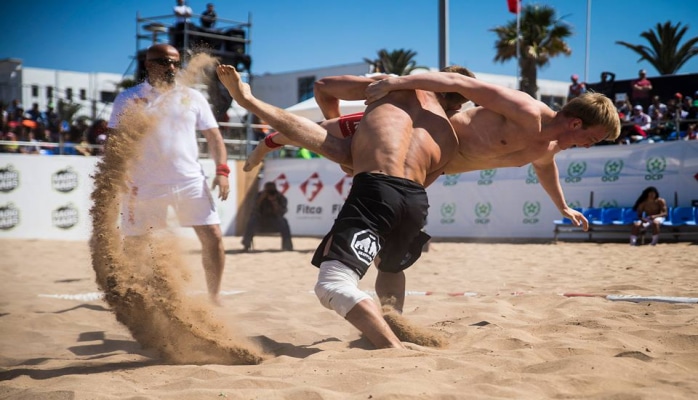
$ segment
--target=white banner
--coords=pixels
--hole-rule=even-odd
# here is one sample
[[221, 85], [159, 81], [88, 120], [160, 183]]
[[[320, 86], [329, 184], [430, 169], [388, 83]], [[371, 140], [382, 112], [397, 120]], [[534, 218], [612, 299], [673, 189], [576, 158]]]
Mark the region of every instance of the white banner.
[[[428, 188], [430, 211], [426, 231], [434, 237], [487, 238], [553, 238], [553, 221], [561, 217], [539, 184], [531, 165], [518, 168], [503, 168], [443, 176]], [[557, 157], [561, 183], [569, 205], [576, 207], [631, 206], [645, 187], [654, 185], [670, 206], [690, 206], [698, 197], [698, 141], [599, 146], [588, 149], [572, 149], [560, 153]], [[21, 155], [0, 154], [0, 238], [72, 239], [87, 240], [92, 228], [89, 213], [92, 176], [98, 159], [94, 157]], [[289, 200], [287, 217], [293, 235], [323, 236], [330, 228], [349, 191], [352, 180], [335, 164], [324, 159], [272, 159], [265, 162], [264, 175], [260, 182], [274, 181]], [[235, 221], [237, 217], [237, 179], [234, 168], [230, 175], [231, 189], [229, 201], [217, 203], [225, 236], [235, 235]], [[211, 181], [214, 168], [211, 160], [200, 160]]]
[[[434, 237], [492, 238], [553, 238], [553, 221], [562, 217], [539, 184], [531, 164], [518, 168], [503, 168], [443, 176], [428, 188], [430, 211], [426, 231]], [[650, 144], [598, 146], [588, 149], [571, 149], [560, 153], [557, 157], [561, 183], [568, 203], [574, 207], [632, 206], [643, 189], [648, 186], [655, 186], [670, 206], [690, 206], [693, 200], [698, 200], [698, 142], [671, 142]], [[348, 191], [351, 180], [335, 164], [323, 159], [304, 160], [292, 159], [276, 159], [266, 161], [264, 181], [274, 181], [289, 200], [289, 211], [287, 215], [293, 235], [324, 235], [329, 229]]]
[[[0, 238], [56, 239], [65, 240], [88, 240], [91, 234], [92, 222], [89, 212], [92, 204], [90, 196], [93, 189], [93, 176], [99, 157], [0, 154]], [[222, 221], [221, 227], [225, 235], [235, 235], [235, 220], [237, 216], [237, 188], [235, 172], [231, 170], [230, 181], [231, 189], [228, 202], [216, 200], [217, 208]], [[211, 182], [215, 169], [212, 160], [205, 159], [200, 161]], [[194, 235], [193, 229], [181, 230], [185, 235]]]

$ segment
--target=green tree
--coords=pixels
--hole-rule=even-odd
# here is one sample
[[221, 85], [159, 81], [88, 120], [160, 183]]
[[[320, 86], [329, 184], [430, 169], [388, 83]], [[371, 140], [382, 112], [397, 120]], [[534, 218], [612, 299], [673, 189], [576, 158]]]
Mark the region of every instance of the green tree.
[[650, 46], [632, 44], [622, 41], [616, 41], [617, 44], [627, 47], [640, 55], [638, 62], [645, 60], [655, 67], [659, 74], [664, 75], [670, 75], [676, 73], [687, 61], [698, 53], [698, 37], [691, 38], [681, 46], [680, 43], [689, 27], [687, 25], [681, 28], [681, 23], [677, 22], [675, 26], [668, 21], [663, 24], [657, 23], [654, 30], [650, 29], [641, 33], [640, 36], [648, 41]]
[[61, 121], [67, 121], [70, 126], [76, 121], [76, 116], [83, 106], [80, 104], [74, 103], [71, 101], [66, 101], [62, 99], [59, 99], [57, 105], [57, 113]]
[[404, 75], [408, 75], [413, 71], [417, 69], [428, 69], [428, 67], [422, 66], [417, 66], [414, 57], [418, 54], [411, 50], [399, 49], [389, 52], [385, 49], [378, 50], [378, 58], [374, 59], [364, 58], [364, 61], [373, 66], [376, 72], [381, 72], [403, 76]]
[[[537, 71], [539, 67], [544, 67], [550, 63], [551, 58], [562, 54], [569, 56], [572, 52], [565, 40], [573, 34], [570, 26], [561, 19], [556, 17], [556, 10], [549, 6], [532, 4], [522, 7], [520, 18], [520, 56], [518, 60], [521, 78], [519, 89], [535, 97], [537, 92]], [[515, 59], [517, 55], [517, 36], [516, 19], [503, 26], [498, 26], [490, 30], [497, 34], [498, 38], [495, 44], [496, 54], [494, 61], [502, 63], [511, 59]]]

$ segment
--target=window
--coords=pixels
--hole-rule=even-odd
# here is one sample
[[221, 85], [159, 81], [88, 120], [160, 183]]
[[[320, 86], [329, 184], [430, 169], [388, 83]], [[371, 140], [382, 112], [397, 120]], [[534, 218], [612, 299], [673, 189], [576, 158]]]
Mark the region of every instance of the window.
[[67, 88], [66, 91], [66, 96], [65, 96], [68, 101], [72, 101], [73, 97], [73, 92], [72, 88]]
[[106, 103], [113, 103], [116, 97], [116, 92], [105, 91], [101, 91], [100, 94], [100, 101]]
[[49, 101], [53, 98], [53, 87], [51, 86], [47, 86], [46, 91], [46, 96]]
[[298, 79], [298, 102], [306, 100], [313, 97], [313, 87], [316, 80], [316, 76], [310, 76], [308, 77], [302, 77]]
[[84, 89], [80, 89], [80, 100], [85, 100], [87, 99], [86, 94], [86, 90]]
[[39, 89], [38, 85], [32, 85], [31, 88], [31, 96], [34, 97], [38, 97], [39, 93]]

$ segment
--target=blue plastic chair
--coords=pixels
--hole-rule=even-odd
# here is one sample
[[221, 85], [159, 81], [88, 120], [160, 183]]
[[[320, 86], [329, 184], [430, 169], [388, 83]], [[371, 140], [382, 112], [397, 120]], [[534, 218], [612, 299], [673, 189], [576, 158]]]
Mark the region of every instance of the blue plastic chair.
[[602, 208], [595, 208], [591, 207], [593, 208], [584, 208], [582, 211], [583, 215], [586, 217], [590, 224], [599, 224], [597, 223], [601, 221]]
[[619, 207], [608, 207], [602, 209], [600, 219], [591, 222], [595, 225], [613, 225], [613, 222], [621, 219], [622, 215], [623, 209]]
[[670, 226], [696, 225], [696, 212], [693, 207], [674, 207], [670, 213], [671, 218], [664, 221], [663, 225]]
[[621, 216], [612, 222], [613, 225], [631, 225], [637, 218], [637, 212], [630, 207], [622, 208]]
[[[566, 217], [561, 218], [563, 219], [558, 219], [553, 221], [555, 225], [572, 225], [572, 221], [568, 218]], [[583, 213], [583, 209], [579, 208], [572, 208], [575, 210]]]

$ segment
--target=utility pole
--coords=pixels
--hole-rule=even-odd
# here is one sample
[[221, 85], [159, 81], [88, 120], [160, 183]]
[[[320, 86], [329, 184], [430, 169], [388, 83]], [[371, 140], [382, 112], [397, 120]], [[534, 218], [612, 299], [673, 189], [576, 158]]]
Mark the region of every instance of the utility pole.
[[440, 70], [448, 66], [448, 57], [449, 59], [448, 50], [448, 0], [439, 0], [439, 68]]

